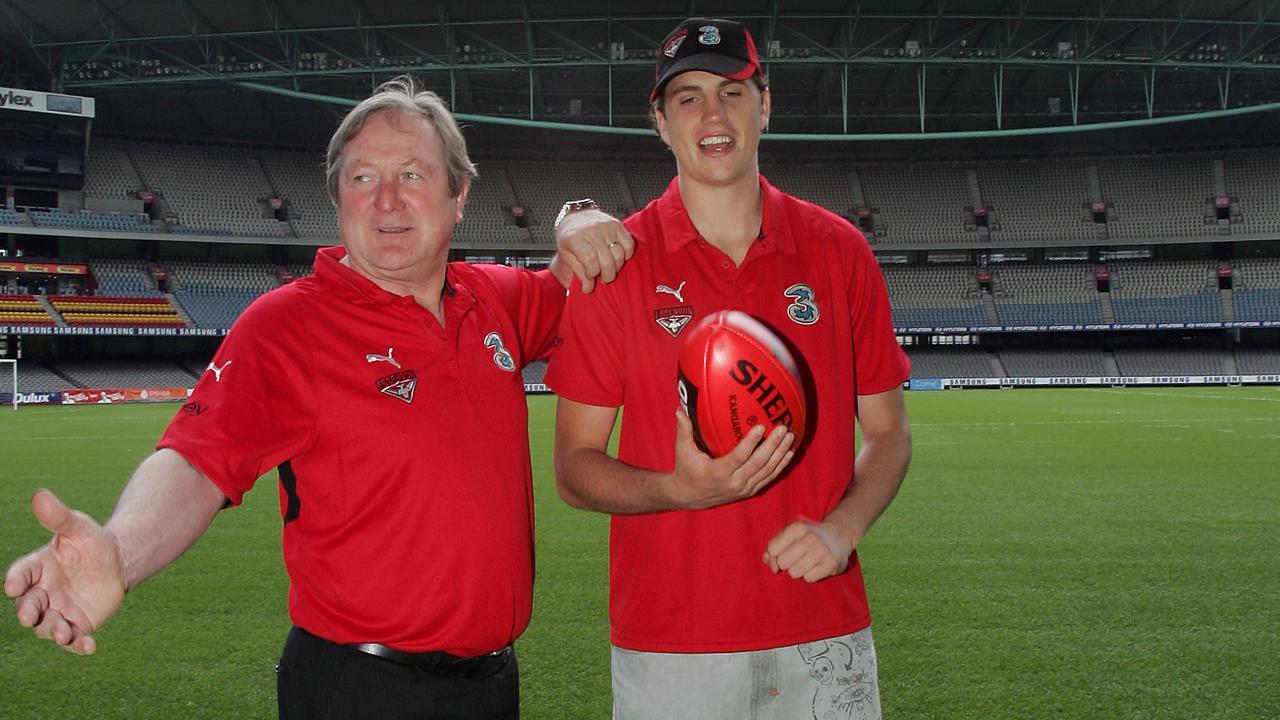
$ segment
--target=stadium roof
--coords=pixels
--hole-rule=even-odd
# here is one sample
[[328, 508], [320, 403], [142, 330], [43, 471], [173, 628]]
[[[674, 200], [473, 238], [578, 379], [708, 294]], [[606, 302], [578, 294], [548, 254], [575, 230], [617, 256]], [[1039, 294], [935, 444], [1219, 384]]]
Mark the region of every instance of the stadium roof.
[[[667, 31], [688, 14], [735, 17], [748, 23], [761, 48], [775, 95], [772, 133], [828, 139], [879, 135], [1010, 140], [1066, 136], [1099, 123], [1114, 130], [1092, 138], [1193, 138], [1200, 142], [1269, 142], [1280, 134], [1280, 2], [1127, 1], [837, 0], [704, 2], [562, 0], [557, 2], [352, 0], [345, 3], [244, 0], [0, 0], [0, 84], [96, 97], [100, 132], [314, 145], [328, 136], [345, 100], [362, 97], [380, 81], [405, 71], [419, 74], [492, 143], [525, 142], [564, 124], [612, 132], [644, 134], [654, 50]], [[616, 146], [616, 135], [605, 135], [586, 142], [600, 148]]]

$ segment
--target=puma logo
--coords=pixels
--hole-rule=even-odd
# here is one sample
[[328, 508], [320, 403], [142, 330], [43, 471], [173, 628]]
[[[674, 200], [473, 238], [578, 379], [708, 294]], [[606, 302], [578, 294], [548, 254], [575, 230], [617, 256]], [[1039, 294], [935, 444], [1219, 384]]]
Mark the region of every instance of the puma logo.
[[663, 293], [667, 293], [673, 295], [677, 300], [679, 302], [683, 303], [682, 291], [687, 281], [682, 281], [678, 287], [674, 289], [664, 284], [659, 284], [655, 289], [656, 292]]
[[233, 362], [229, 359], [220, 367], [216, 366], [211, 360], [206, 369], [213, 372], [215, 376], [215, 382], [220, 382], [222, 372]]
[[394, 347], [389, 347], [386, 355], [372, 354], [366, 354], [366, 360], [368, 363], [381, 362], [386, 362], [398, 369], [402, 367], [393, 357]]

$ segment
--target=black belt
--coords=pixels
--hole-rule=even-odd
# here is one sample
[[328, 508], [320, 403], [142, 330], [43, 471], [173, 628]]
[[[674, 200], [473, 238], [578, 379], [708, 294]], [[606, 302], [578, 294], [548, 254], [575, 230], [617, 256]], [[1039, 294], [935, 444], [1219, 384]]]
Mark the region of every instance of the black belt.
[[509, 645], [497, 651], [483, 655], [471, 657], [463, 657], [444, 652], [405, 652], [376, 643], [359, 643], [346, 645], [354, 650], [400, 664], [421, 669], [429, 673], [456, 677], [483, 678], [494, 676], [505, 667], [513, 655], [513, 648]]

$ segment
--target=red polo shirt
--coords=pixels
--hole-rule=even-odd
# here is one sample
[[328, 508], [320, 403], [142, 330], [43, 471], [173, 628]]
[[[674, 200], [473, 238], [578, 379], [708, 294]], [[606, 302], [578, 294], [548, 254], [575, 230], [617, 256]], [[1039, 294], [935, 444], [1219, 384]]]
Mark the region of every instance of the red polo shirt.
[[634, 466], [669, 472], [674, 465], [677, 354], [687, 329], [709, 313], [729, 308], [749, 312], [788, 340], [808, 374], [811, 439], [782, 477], [756, 497], [710, 509], [621, 516], [612, 518], [610, 596], [613, 644], [630, 649], [658, 652], [731, 652], [792, 645], [866, 628], [870, 619], [859, 563], [839, 576], [812, 584], [771, 573], [761, 559], [768, 541], [788, 524], [800, 518], [822, 519], [835, 507], [854, 476], [855, 397], [896, 389], [909, 376], [909, 365], [894, 336], [885, 285], [875, 259], [861, 235], [839, 216], [775, 190], [761, 177], [764, 199], [762, 232], [740, 266], [700, 237], [682, 204], [676, 180], [659, 199], [625, 221], [637, 244], [636, 253], [616, 281], [583, 296], [574, 285], [561, 322], [562, 345], [554, 352], [546, 381], [561, 396], [595, 406], [624, 407], [618, 459]]
[[548, 272], [535, 273], [492, 265], [449, 264], [444, 299], [445, 327], [411, 298], [390, 294], [338, 262], [345, 251], [327, 247], [316, 256], [315, 274], [262, 296], [238, 319], [189, 401], [176, 416], [158, 445], [179, 452], [236, 503], [265, 472], [280, 467], [284, 560], [291, 580], [289, 606], [293, 622], [315, 634], [340, 643], [378, 642], [407, 651], [441, 650], [472, 656], [504, 647], [522, 632], [530, 620], [533, 574], [533, 520], [526, 402], [519, 368], [549, 351], [563, 304], [564, 290]]

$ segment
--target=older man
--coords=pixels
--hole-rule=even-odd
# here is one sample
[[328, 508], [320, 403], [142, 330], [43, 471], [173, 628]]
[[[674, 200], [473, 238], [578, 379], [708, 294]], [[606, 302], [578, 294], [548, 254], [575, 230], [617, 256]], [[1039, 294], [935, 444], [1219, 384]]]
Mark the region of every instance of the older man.
[[[79, 654], [95, 652], [94, 632], [119, 608], [125, 593], [168, 564], [198, 539], [221, 507], [238, 504], [260, 475], [278, 467], [292, 621], [277, 677], [282, 718], [359, 717], [518, 718], [518, 674], [511, 644], [527, 626], [531, 610], [533, 571], [532, 495], [521, 366], [549, 352], [572, 271], [562, 257], [541, 273], [447, 262], [451, 233], [462, 217], [473, 170], [460, 130], [439, 98], [402, 78], [385, 85], [348, 114], [330, 142], [327, 160], [329, 190], [337, 205], [342, 246], [320, 250], [313, 275], [259, 298], [237, 321], [192, 396], [127, 485], [104, 527], [41, 490], [31, 501], [37, 518], [56, 535], [50, 543], [12, 564], [3, 582], [21, 624]], [[569, 243], [581, 280], [610, 279], [630, 251], [629, 239], [595, 235]]]

